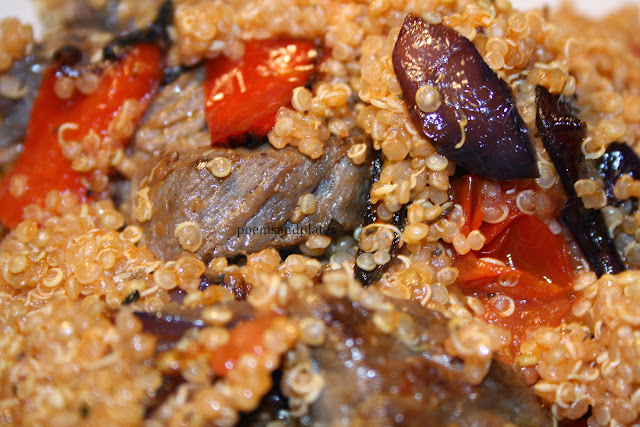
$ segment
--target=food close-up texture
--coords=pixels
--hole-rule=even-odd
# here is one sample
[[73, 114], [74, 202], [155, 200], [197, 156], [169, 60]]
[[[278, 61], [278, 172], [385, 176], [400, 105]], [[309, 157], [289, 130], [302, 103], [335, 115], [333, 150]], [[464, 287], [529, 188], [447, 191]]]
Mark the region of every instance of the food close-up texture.
[[640, 8], [632, 5], [587, 18], [570, 4], [521, 10], [502, 0], [35, 0], [40, 17], [37, 37], [32, 24], [9, 16], [0, 20], [0, 424], [23, 426], [414, 426], [457, 427], [640, 426]]

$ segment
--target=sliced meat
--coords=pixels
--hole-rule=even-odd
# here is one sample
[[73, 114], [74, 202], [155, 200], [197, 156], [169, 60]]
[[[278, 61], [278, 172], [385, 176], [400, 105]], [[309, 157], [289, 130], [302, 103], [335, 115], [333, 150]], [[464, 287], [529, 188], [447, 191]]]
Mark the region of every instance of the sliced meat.
[[146, 114], [142, 124], [136, 133], [134, 141], [137, 150], [150, 154], [156, 154], [170, 146], [179, 151], [186, 151], [198, 147], [204, 147], [210, 145], [210, 139], [207, 132], [203, 132], [206, 128], [204, 109], [204, 94], [202, 87], [204, 76], [204, 67], [199, 69], [181, 74], [176, 80], [164, 86], [154, 100]]
[[324, 295], [317, 288], [309, 294], [302, 295], [287, 309], [292, 317], [312, 316], [324, 322], [327, 328], [326, 343], [311, 350], [312, 363], [324, 378], [324, 389], [318, 400], [311, 406], [309, 415], [313, 426], [354, 425], [383, 426], [393, 425], [414, 426], [497, 426], [514, 425], [539, 427], [554, 425], [549, 412], [543, 408], [533, 392], [527, 388], [522, 379], [506, 365], [494, 360], [487, 376], [480, 385], [472, 386], [465, 382], [463, 375], [463, 362], [444, 353], [443, 342], [448, 337], [447, 320], [439, 313], [428, 310], [413, 302], [388, 299], [393, 311], [407, 313], [413, 321], [417, 338], [410, 347], [392, 336], [382, 333], [372, 320], [373, 313], [357, 303]]
[[46, 60], [38, 48], [34, 53], [15, 63], [7, 75], [3, 76], [2, 78], [16, 79], [19, 84], [20, 89], [19, 94], [24, 96], [8, 97], [0, 96], [0, 116], [2, 119], [0, 122], [0, 147], [4, 148], [9, 147], [23, 140], [32, 105], [39, 88], [42, 75], [42, 71]]
[[[170, 152], [160, 157], [150, 176], [143, 179], [140, 188], [148, 190], [152, 218], [146, 222], [145, 244], [159, 257], [166, 260], [175, 258], [183, 251], [173, 232], [180, 223], [193, 222], [202, 232], [203, 242], [195, 254], [206, 261], [214, 257], [253, 253], [265, 248], [290, 246], [304, 242], [310, 234], [330, 234], [354, 228], [360, 223], [364, 210], [369, 169], [369, 164], [355, 165], [345, 154], [353, 142], [333, 137], [326, 145], [323, 156], [313, 161], [292, 147], [277, 150], [267, 144], [255, 150], [245, 149], [202, 148], [184, 153]], [[297, 225], [289, 221], [302, 195], [313, 192], [317, 201], [317, 211], [307, 216]], [[207, 162], [219, 157], [229, 159], [232, 171], [225, 178], [217, 178], [207, 168]]]
[[[130, 30], [134, 28], [146, 25], [153, 19], [154, 15], [148, 12], [157, 10], [164, 0], [140, 0], [133, 8], [120, 0], [109, 0], [101, 2], [89, 2], [85, 0], [66, 0], [60, 7], [47, 9], [47, 15], [44, 20], [51, 27], [67, 29], [82, 26], [109, 30], [118, 33]], [[141, 13], [143, 10], [148, 13]]]

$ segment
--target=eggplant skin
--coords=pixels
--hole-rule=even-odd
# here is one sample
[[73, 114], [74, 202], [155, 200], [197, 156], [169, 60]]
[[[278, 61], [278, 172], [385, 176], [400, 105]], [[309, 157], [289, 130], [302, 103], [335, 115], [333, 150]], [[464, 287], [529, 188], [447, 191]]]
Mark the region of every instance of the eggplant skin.
[[614, 142], [609, 145], [604, 155], [598, 161], [597, 167], [599, 174], [603, 177], [605, 192], [608, 199], [614, 203], [618, 202], [614, 194], [614, 188], [617, 181], [622, 175], [627, 174], [636, 179], [640, 179], [640, 159], [633, 149], [627, 144], [618, 142]]
[[[443, 25], [433, 25], [412, 14], [406, 17], [394, 49], [392, 58], [394, 69], [402, 89], [406, 106], [416, 128], [431, 141], [438, 152], [469, 172], [498, 180], [536, 178], [539, 174], [528, 131], [516, 107], [511, 89], [485, 62], [472, 43], [454, 30]], [[419, 109], [415, 100], [417, 90], [426, 85], [436, 88], [440, 94], [442, 102], [434, 112], [426, 113]]]
[[[577, 117], [577, 109], [572, 101], [560, 95], [549, 94], [548, 90], [539, 85], [536, 89], [537, 117], [536, 122], [541, 139], [549, 157], [553, 163], [568, 198], [561, 215], [561, 219], [574, 236], [590, 266], [599, 277], [605, 274], [616, 274], [624, 271], [625, 267], [609, 234], [601, 211], [586, 208], [575, 192], [574, 184], [577, 180], [588, 177], [586, 160], [581, 151], [581, 145], [587, 134], [587, 125]], [[622, 159], [612, 155], [600, 166], [600, 172], [607, 181], [607, 175], [614, 175], [612, 168], [620, 167]], [[626, 164], [631, 172], [635, 164], [628, 155]]]

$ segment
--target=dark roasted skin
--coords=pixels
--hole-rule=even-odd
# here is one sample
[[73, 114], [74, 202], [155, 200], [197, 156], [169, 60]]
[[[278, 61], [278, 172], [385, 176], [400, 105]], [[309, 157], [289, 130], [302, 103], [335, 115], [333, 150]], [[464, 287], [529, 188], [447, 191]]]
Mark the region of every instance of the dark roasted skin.
[[164, 50], [169, 49], [170, 39], [168, 32], [169, 27], [173, 22], [173, 4], [171, 0], [165, 0], [159, 9], [155, 19], [148, 27], [125, 33], [119, 36], [109, 43], [104, 49], [103, 55], [106, 60], [117, 60], [123, 56], [131, 47], [139, 44], [150, 43], [154, 44]]
[[640, 179], [640, 159], [634, 150], [628, 145], [624, 143], [615, 142], [610, 144], [602, 157], [598, 160], [597, 169], [603, 180], [605, 192], [610, 202], [615, 199], [613, 192], [615, 184], [622, 175], [627, 174], [636, 179]]
[[[201, 309], [189, 308], [175, 302], [167, 303], [160, 311], [154, 313], [138, 311], [133, 312], [142, 322], [144, 331], [154, 335], [165, 342], [174, 343], [182, 337], [187, 330], [194, 329], [201, 329], [207, 325], [201, 318]], [[226, 325], [229, 329], [241, 321], [253, 318], [254, 314], [248, 303], [239, 301], [233, 301], [224, 304], [233, 312], [233, 317]]]
[[537, 117], [536, 121], [543, 144], [560, 178], [562, 186], [569, 197], [577, 197], [573, 184], [582, 177], [584, 166], [584, 156], [581, 151], [581, 145], [587, 134], [587, 127], [585, 123], [576, 117], [577, 112], [575, 105], [559, 95], [552, 95], [544, 88], [538, 86], [536, 90], [537, 100]]
[[291, 415], [288, 404], [288, 400], [283, 394], [280, 385], [282, 378], [282, 372], [279, 369], [272, 374], [272, 381], [274, 385], [270, 391], [263, 397], [258, 408], [249, 413], [241, 414], [239, 421], [238, 419], [237, 427], [266, 427], [275, 422], [277, 426], [286, 427], [299, 427], [307, 424], [299, 422], [299, 420]]
[[[437, 151], [471, 173], [494, 179], [516, 179], [538, 177], [538, 172], [527, 129], [517, 110], [510, 87], [487, 65], [472, 43], [454, 30], [443, 25], [432, 25], [413, 15], [408, 15], [399, 34], [393, 53], [393, 65], [404, 95], [404, 100], [414, 124], [433, 144]], [[415, 100], [417, 90], [426, 85], [434, 87], [440, 92], [441, 104], [434, 112], [426, 113], [419, 109]], [[465, 118], [464, 134], [461, 128]]]
[[316, 426], [347, 425], [387, 426], [391, 425], [445, 427], [456, 425], [461, 427], [482, 426], [489, 427], [506, 425], [510, 422], [519, 426], [545, 427], [553, 425], [550, 415], [519, 376], [503, 363], [494, 360], [487, 376], [480, 385], [473, 386], [464, 381], [463, 362], [444, 353], [443, 342], [449, 335], [446, 318], [439, 313], [424, 308], [415, 302], [386, 299], [392, 306], [391, 311], [408, 315], [412, 320], [418, 338], [408, 345], [391, 334], [383, 333], [372, 320], [375, 311], [366, 309], [358, 303], [329, 296], [320, 287], [301, 295], [286, 309], [290, 316], [300, 318], [311, 316], [326, 323], [326, 343], [311, 349], [312, 363], [324, 377], [325, 386], [318, 400], [311, 406], [309, 416], [310, 424]]
[[199, 318], [201, 311], [184, 308], [183, 306], [173, 303], [164, 307], [163, 310], [155, 313], [139, 312], [135, 312], [136, 316], [141, 320], [145, 331], [154, 335], [163, 340], [172, 341], [176, 341], [188, 330], [192, 328], [201, 328], [205, 326], [205, 322]]
[[554, 165], [569, 199], [564, 208], [561, 217], [577, 241], [590, 265], [598, 276], [623, 272], [625, 268], [609, 234], [603, 217], [600, 211], [586, 208], [575, 192], [574, 183], [581, 178], [586, 178], [588, 168], [581, 150], [581, 144], [587, 133], [586, 124], [576, 117], [575, 107], [560, 95], [553, 95], [539, 85], [536, 91], [538, 112], [536, 122], [540, 136], [550, 158]]
[[580, 246], [590, 265], [599, 277], [605, 274], [618, 274], [626, 269], [617, 251], [613, 242], [609, 236], [607, 227], [599, 210], [587, 209], [580, 199], [570, 198], [563, 208], [561, 216], [562, 221], [569, 229]]
[[[389, 266], [390, 262], [383, 265], [377, 265], [375, 269], [371, 271], [366, 271], [362, 269], [356, 264], [354, 270], [355, 277], [365, 286], [370, 285], [380, 280], [383, 274]], [[367, 192], [367, 205], [362, 226], [363, 228], [371, 224], [378, 222], [377, 209], [380, 203], [372, 204], [370, 198], [370, 192]], [[370, 183], [378, 182], [383, 166], [382, 156], [378, 155], [371, 164], [371, 176]], [[404, 222], [406, 215], [406, 208], [404, 205], [398, 212], [394, 213], [392, 221], [395, 226], [401, 229], [404, 227]], [[392, 244], [391, 251], [391, 259], [394, 256], [400, 242], [400, 238], [396, 235]], [[358, 249], [356, 257], [362, 253], [362, 249]]]

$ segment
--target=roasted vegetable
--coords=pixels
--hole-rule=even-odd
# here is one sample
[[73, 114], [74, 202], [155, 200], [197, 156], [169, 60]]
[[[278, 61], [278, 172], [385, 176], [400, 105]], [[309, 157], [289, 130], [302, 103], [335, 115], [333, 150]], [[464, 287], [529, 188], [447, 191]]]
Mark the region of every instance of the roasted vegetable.
[[624, 143], [614, 142], [609, 145], [606, 151], [600, 159], [598, 159], [597, 169], [603, 180], [605, 192], [610, 203], [615, 199], [614, 192], [615, 182], [623, 175], [627, 174], [636, 179], [640, 179], [640, 159], [633, 149], [628, 145]]
[[[461, 205], [466, 220], [462, 232], [467, 233], [474, 230], [480, 230], [486, 240], [482, 249], [456, 257], [455, 265], [458, 269], [458, 283], [464, 290], [481, 290], [488, 293], [500, 293], [516, 299], [546, 298], [568, 292], [573, 275], [564, 238], [553, 234], [547, 225], [533, 215], [525, 215], [517, 206], [517, 191], [509, 193], [505, 188], [493, 196], [499, 200], [499, 205], [507, 208], [505, 219], [495, 224], [483, 222], [483, 197], [481, 193], [482, 180], [474, 176], [464, 176], [454, 183], [454, 202]], [[501, 186], [514, 187], [512, 183], [508, 185], [505, 183]]]
[[[576, 117], [574, 106], [560, 95], [552, 95], [546, 89], [539, 86], [537, 90], [537, 125], [540, 136], [550, 158], [554, 165], [569, 199], [565, 206], [561, 217], [580, 246], [588, 262], [598, 276], [623, 272], [625, 268], [610, 236], [600, 211], [587, 209], [576, 193], [573, 183], [582, 178], [587, 178], [588, 165], [581, 151], [581, 145], [587, 133], [586, 124]], [[610, 168], [606, 167], [602, 171], [606, 171]]]
[[[354, 269], [354, 275], [364, 286], [368, 286], [380, 280], [382, 276], [389, 266], [389, 262], [383, 265], [378, 265], [371, 271], [366, 271], [359, 267], [356, 262]], [[370, 198], [370, 193], [368, 190], [367, 195], [366, 211], [362, 225], [363, 229], [372, 224], [379, 222], [382, 224], [385, 222], [380, 221], [377, 214], [377, 209], [382, 202], [372, 204]], [[379, 154], [373, 161], [371, 165], [371, 176], [370, 183], [372, 184], [379, 180], [383, 165], [382, 157]], [[406, 215], [406, 207], [402, 207], [398, 212], [395, 212], [392, 218], [393, 225], [399, 228], [403, 228]], [[400, 243], [400, 238], [396, 235], [392, 243], [390, 256], [393, 257]], [[358, 248], [356, 259], [363, 251]]]
[[[32, 204], [44, 206], [47, 194], [51, 191], [74, 194], [82, 201], [89, 199], [91, 191], [89, 181], [92, 167], [73, 166], [71, 161], [64, 156], [61, 145], [64, 141], [80, 141], [91, 133], [95, 134], [92, 144], [95, 151], [107, 152], [121, 148], [128, 142], [127, 138], [111, 135], [105, 139], [115, 118], [122, 112], [126, 101], [131, 100], [137, 104], [137, 115], [126, 119], [134, 126], [147, 108], [163, 77], [164, 51], [168, 46], [167, 28], [171, 22], [173, 13], [172, 2], [168, 0], [160, 8], [156, 19], [147, 27], [118, 36], [103, 48], [103, 61], [81, 66], [82, 52], [73, 47], [63, 47], [57, 51], [51, 64], [45, 68], [38, 94], [34, 102], [26, 132], [23, 152], [11, 171], [0, 184], [0, 223], [13, 228], [23, 219], [23, 211], [26, 206]], [[59, 95], [60, 87], [56, 88], [59, 77], [80, 77], [91, 74], [99, 81], [93, 90], [72, 90], [63, 100]], [[105, 169], [109, 167], [107, 159], [104, 165], [94, 165], [96, 169]]]
[[[100, 67], [101, 79], [97, 89], [86, 95], [76, 91], [69, 99], [63, 100], [55, 93], [56, 75], [62, 73], [79, 72], [62, 60], [47, 67], [44, 73], [40, 90], [33, 107], [24, 144], [24, 151], [11, 171], [0, 184], [0, 222], [12, 228], [22, 220], [24, 207], [34, 203], [43, 206], [48, 192], [52, 191], [73, 193], [83, 200], [88, 198], [88, 190], [85, 175], [73, 169], [71, 161], [64, 158], [59, 139], [59, 129], [66, 124], [70, 127], [64, 131], [64, 139], [79, 141], [92, 130], [101, 138], [106, 135], [110, 123], [121, 109], [126, 100], [133, 99], [139, 102], [142, 108], [146, 108], [162, 77], [163, 57], [161, 49], [155, 45], [146, 43], [132, 47], [126, 53], [122, 53], [117, 61], [105, 61]], [[126, 141], [113, 141], [117, 144], [122, 144]]]
[[393, 66], [403, 92], [405, 102], [416, 128], [433, 143], [436, 150], [469, 172], [494, 179], [532, 178], [539, 176], [527, 129], [516, 108], [510, 87], [487, 65], [472, 43], [454, 30], [443, 25], [432, 25], [413, 15], [408, 15], [399, 34], [393, 53]]
[[247, 139], [263, 137], [273, 128], [279, 108], [290, 105], [293, 89], [307, 84], [315, 72], [315, 65], [318, 53], [313, 44], [305, 41], [283, 40], [254, 40], [245, 43], [245, 53], [243, 58], [236, 62], [223, 56], [206, 62], [206, 77], [204, 85], [206, 98], [205, 111], [213, 144], [236, 142], [246, 142]]

